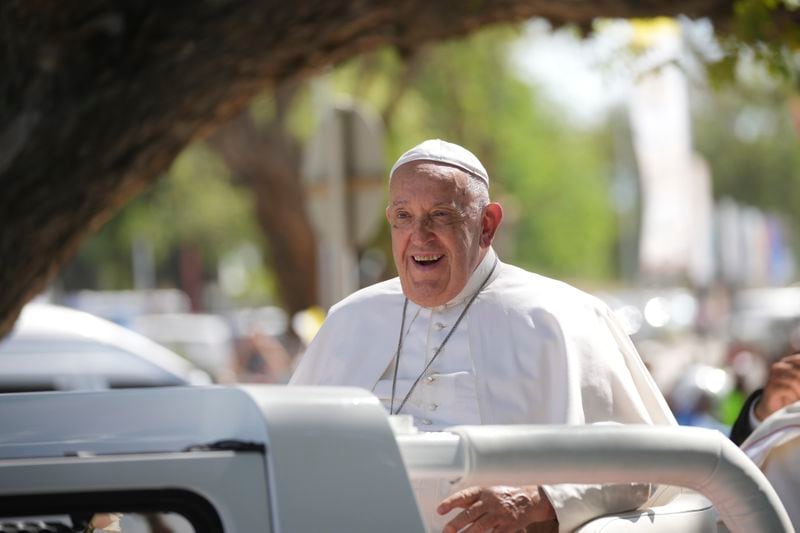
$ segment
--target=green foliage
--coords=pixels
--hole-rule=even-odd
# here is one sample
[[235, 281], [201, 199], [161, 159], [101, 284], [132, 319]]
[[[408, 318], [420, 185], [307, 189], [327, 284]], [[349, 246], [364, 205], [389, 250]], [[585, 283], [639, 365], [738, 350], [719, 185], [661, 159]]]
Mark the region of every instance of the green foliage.
[[720, 60], [706, 65], [706, 69], [712, 86], [718, 90], [735, 83], [736, 71], [736, 67], [738, 63], [738, 54], [735, 49], [738, 49], [738, 42], [734, 42], [734, 46], [729, 43], [725, 46], [726, 52]]
[[[150, 189], [132, 201], [82, 247], [72, 267], [73, 275], [76, 269], [93, 270], [97, 288], [108, 289], [126, 289], [132, 286], [131, 246], [138, 240], [147, 241], [151, 247], [161, 282], [175, 276], [171, 262], [176, 251], [184, 245], [200, 250], [207, 270], [213, 273], [220, 258], [238, 248], [244, 242], [262, 243], [263, 239], [253, 217], [252, 198], [244, 189], [234, 185], [228, 172], [221, 160], [201, 143], [189, 147], [177, 158], [168, 172]], [[266, 282], [253, 282], [262, 294], [271, 290]], [[94, 280], [86, 279], [85, 284], [91, 286]]]
[[734, 35], [743, 42], [752, 43], [760, 42], [767, 43], [773, 43], [786, 46], [792, 49], [797, 49], [800, 44], [800, 32], [792, 23], [790, 18], [785, 18], [781, 16], [798, 8], [797, 1], [781, 0], [737, 0], [734, 5]]
[[694, 123], [697, 147], [709, 161], [713, 170], [715, 196], [730, 196], [743, 203], [786, 214], [795, 231], [800, 233], [800, 215], [797, 210], [800, 200], [800, 146], [785, 99], [773, 94], [762, 94], [759, 99], [751, 92], [743, 94], [731, 88], [717, 93], [713, 99], [704, 100], [696, 109]]
[[234, 185], [224, 163], [204, 144], [196, 144], [191, 146], [176, 159], [168, 173], [168, 178], [160, 183], [163, 187], [144, 208], [151, 211], [151, 217], [131, 217], [130, 233], [143, 232], [152, 235], [157, 228], [162, 228], [160, 251], [179, 242], [202, 246], [208, 258], [215, 258], [230, 250], [244, 240], [260, 240], [258, 229], [251, 214], [253, 209], [253, 200], [249, 193]]
[[739, 58], [742, 54], [752, 54], [765, 65], [774, 76], [797, 86], [799, 65], [797, 55], [800, 50], [800, 27], [796, 24], [798, 7], [798, 2], [791, 0], [737, 0], [734, 4], [734, 17], [728, 30], [724, 34], [718, 36], [725, 51], [725, 57], [720, 61], [708, 67], [713, 82], [718, 86], [735, 84], [737, 80], [737, 66]]

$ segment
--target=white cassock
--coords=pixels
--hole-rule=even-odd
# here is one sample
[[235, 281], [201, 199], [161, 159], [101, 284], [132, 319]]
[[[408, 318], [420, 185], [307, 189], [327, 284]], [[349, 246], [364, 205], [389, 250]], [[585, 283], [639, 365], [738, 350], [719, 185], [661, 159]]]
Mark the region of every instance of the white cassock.
[[[566, 284], [499, 262], [492, 273], [497, 255], [490, 249], [462, 292], [447, 305], [427, 309], [408, 301], [394, 404], [396, 408], [452, 328], [471, 296], [491, 277], [409, 398], [401, 413], [412, 414], [420, 430], [433, 431], [456, 425], [475, 424], [583, 424], [605, 422], [629, 424], [675, 424], [674, 417], [623, 329], [607, 306], [597, 299]], [[325, 322], [305, 354], [289, 383], [300, 385], [347, 385], [372, 390], [388, 407], [404, 302], [399, 277], [360, 290], [332, 307]], [[559, 530], [570, 531], [593, 517], [637, 507], [647, 499], [640, 486], [600, 488], [596, 485], [556, 485], [544, 487], [559, 518]], [[417, 495], [429, 528], [440, 528], [447, 520], [437, 519], [433, 508], [447, 495], [446, 487], [432, 493], [430, 488], [415, 487], [427, 494]]]

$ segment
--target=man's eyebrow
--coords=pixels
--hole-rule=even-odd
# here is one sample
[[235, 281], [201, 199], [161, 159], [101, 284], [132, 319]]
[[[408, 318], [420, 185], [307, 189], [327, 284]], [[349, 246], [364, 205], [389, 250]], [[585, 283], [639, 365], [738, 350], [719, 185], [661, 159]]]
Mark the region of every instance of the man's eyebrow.
[[[440, 208], [454, 209], [458, 210], [462, 208], [453, 200], [443, 200], [439, 202], [432, 205], [429, 209], [442, 209]], [[392, 201], [389, 205], [391, 207], [397, 207], [406, 205], [410, 203], [409, 200], [401, 199], [397, 199]]]

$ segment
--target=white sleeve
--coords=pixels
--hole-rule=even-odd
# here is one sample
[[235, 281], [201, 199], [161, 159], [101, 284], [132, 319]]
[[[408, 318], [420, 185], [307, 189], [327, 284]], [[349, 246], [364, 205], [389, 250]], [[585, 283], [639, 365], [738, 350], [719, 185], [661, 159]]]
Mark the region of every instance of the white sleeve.
[[644, 504], [651, 496], [652, 486], [648, 484], [625, 484], [605, 485], [591, 484], [587, 485], [567, 484], [547, 485], [542, 487], [550, 501], [557, 515], [560, 532], [571, 532], [583, 524], [599, 516], [633, 510]]

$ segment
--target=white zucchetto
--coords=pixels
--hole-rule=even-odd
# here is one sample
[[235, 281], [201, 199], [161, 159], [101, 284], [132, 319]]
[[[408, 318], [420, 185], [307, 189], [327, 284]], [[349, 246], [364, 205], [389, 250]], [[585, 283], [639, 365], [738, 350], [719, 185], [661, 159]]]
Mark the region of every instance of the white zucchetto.
[[438, 139], [429, 139], [406, 151], [393, 166], [389, 174], [390, 178], [400, 166], [413, 161], [424, 161], [439, 162], [457, 167], [481, 180], [489, 187], [489, 177], [487, 171], [479, 160], [473, 153], [459, 145]]

